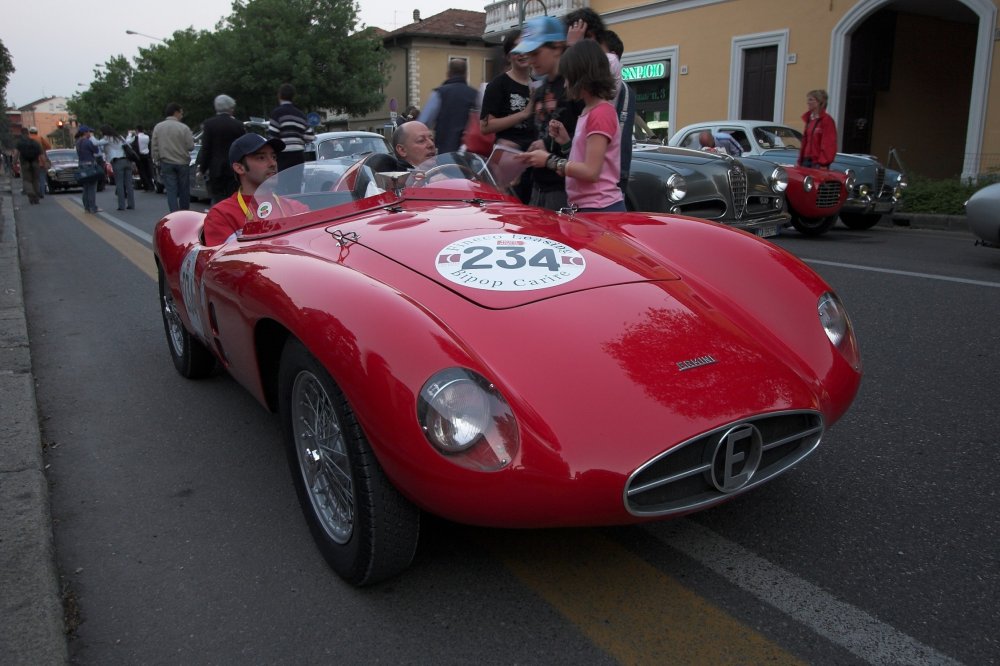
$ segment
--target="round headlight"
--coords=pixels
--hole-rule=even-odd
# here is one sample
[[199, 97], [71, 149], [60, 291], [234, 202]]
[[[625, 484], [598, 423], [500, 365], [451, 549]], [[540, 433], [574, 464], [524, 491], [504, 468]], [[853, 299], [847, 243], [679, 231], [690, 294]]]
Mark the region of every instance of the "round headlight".
[[856, 175], [853, 169], [846, 169], [845, 171], [846, 179], [845, 183], [845, 187], [848, 192], [851, 192], [855, 186], [857, 180]]
[[812, 176], [806, 176], [803, 180], [802, 185], [805, 192], [811, 192], [814, 187], [814, 180]]
[[780, 166], [776, 166], [770, 176], [770, 182], [771, 188], [774, 192], [779, 193], [783, 192], [787, 189], [788, 179], [786, 170]]
[[909, 186], [906, 178], [904, 174], [900, 173], [897, 177], [896, 182], [896, 187], [901, 188], [899, 189], [904, 189]]
[[509, 464], [519, 445], [519, 437], [515, 419], [507, 402], [495, 387], [479, 374], [465, 368], [450, 368], [437, 373], [426, 382], [419, 394], [417, 409], [418, 421], [428, 441], [441, 453], [457, 464], [480, 471], [495, 471]]
[[868, 184], [863, 184], [858, 187], [858, 191], [859, 195], [863, 197], [869, 195], [870, 188]]
[[819, 320], [827, 336], [833, 345], [838, 348], [851, 365], [860, 370], [860, 356], [850, 320], [844, 307], [836, 295], [831, 292], [826, 292], [819, 299], [817, 305]]
[[666, 186], [670, 200], [676, 202], [681, 200], [686, 196], [687, 186], [686, 181], [682, 175], [674, 174], [667, 179]]

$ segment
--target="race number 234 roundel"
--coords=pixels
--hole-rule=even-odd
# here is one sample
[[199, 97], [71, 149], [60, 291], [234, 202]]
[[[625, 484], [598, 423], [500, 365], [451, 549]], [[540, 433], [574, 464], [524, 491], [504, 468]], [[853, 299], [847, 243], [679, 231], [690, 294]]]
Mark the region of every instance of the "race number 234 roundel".
[[518, 234], [490, 234], [462, 239], [443, 248], [436, 257], [436, 269], [445, 279], [462, 286], [493, 291], [523, 291], [538, 290], [564, 284], [582, 275], [586, 268], [584, 257], [571, 247], [556, 241], [535, 236]]

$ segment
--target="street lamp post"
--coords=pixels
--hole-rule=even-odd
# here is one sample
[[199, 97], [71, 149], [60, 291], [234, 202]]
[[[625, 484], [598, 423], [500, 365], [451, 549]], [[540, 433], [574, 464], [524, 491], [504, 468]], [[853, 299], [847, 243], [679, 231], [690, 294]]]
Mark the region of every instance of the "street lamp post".
[[160, 38], [143, 33], [127, 29], [126, 28], [126, 34], [146, 37], [147, 38], [166, 43], [165, 39]]

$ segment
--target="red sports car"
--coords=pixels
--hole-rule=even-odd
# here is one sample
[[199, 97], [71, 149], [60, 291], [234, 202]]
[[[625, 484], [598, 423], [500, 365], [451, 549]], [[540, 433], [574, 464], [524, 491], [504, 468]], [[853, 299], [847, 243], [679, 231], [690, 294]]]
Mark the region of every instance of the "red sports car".
[[371, 584], [406, 569], [415, 553], [422, 511], [468, 524], [505, 528], [628, 524], [677, 516], [724, 502], [778, 475], [808, 456], [853, 400], [862, 377], [859, 350], [848, 315], [829, 285], [793, 255], [748, 233], [689, 218], [632, 213], [564, 214], [527, 206], [496, 190], [485, 162], [475, 156], [443, 155], [409, 173], [396, 171], [386, 156], [377, 155], [329, 170], [343, 175], [331, 190], [310, 191], [309, 183], [331, 183], [305, 177], [301, 193], [276, 195], [266, 184], [254, 194], [255, 218], [220, 247], [201, 243], [202, 213], [175, 212], [158, 223], [154, 235], [162, 311], [171, 357], [182, 376], [206, 376], [219, 364], [283, 422], [291, 470], [302, 507], [320, 549], [337, 573], [355, 585]]

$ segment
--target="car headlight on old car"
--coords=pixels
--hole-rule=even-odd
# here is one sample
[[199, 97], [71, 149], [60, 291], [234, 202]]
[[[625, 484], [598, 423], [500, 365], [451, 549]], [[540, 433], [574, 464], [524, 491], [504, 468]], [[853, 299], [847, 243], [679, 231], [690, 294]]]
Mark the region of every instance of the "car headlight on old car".
[[681, 200], [686, 196], [687, 188], [687, 184], [685, 178], [678, 174], [672, 174], [666, 182], [666, 186], [669, 197], [671, 201], [677, 202]]
[[769, 181], [772, 190], [776, 193], [782, 193], [787, 189], [788, 181], [787, 171], [782, 166], [776, 166], [770, 175]]
[[853, 169], [848, 168], [844, 172], [846, 176], [845, 187], [848, 192], [851, 192], [855, 186], [857, 181], [856, 175]]
[[435, 373], [424, 385], [418, 397], [417, 413], [418, 421], [427, 439], [439, 453], [458, 465], [479, 471], [495, 471], [509, 465], [519, 446], [519, 438], [516, 420], [508, 403], [493, 384], [477, 373], [464, 368], [451, 368]]
[[802, 186], [805, 192], [811, 192], [814, 188], [815, 184], [812, 176], [807, 176], [803, 179]]
[[908, 188], [908, 182], [904, 174], [900, 173], [896, 179], [896, 188], [903, 189]]
[[860, 370], [860, 356], [857, 343], [849, 317], [843, 305], [835, 294], [831, 292], [825, 292], [819, 299], [817, 307], [820, 322], [827, 336], [833, 345], [843, 354], [845, 358], [856, 370]]

